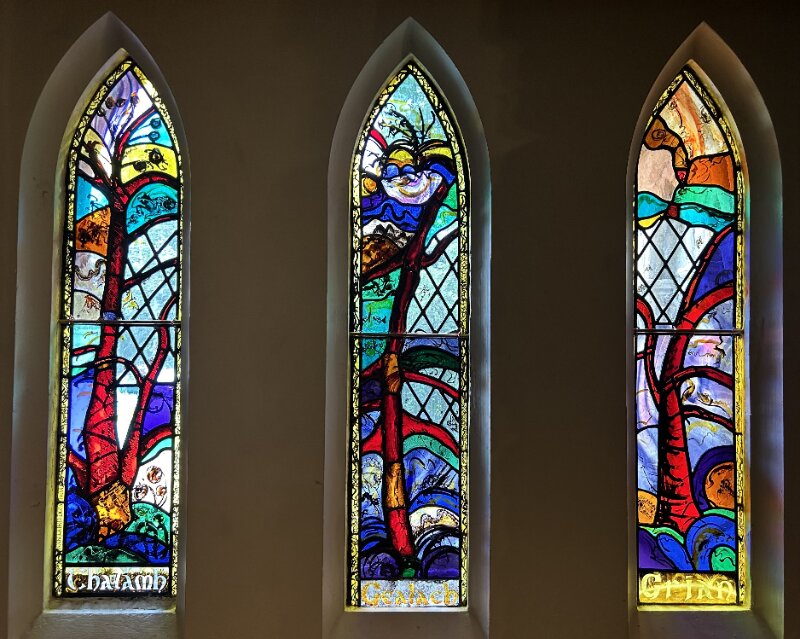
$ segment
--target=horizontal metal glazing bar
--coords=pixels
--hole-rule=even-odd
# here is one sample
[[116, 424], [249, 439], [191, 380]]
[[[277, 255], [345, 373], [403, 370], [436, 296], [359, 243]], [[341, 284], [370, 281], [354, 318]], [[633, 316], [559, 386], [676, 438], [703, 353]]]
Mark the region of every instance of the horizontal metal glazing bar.
[[406, 338], [431, 338], [466, 339], [470, 336], [457, 333], [423, 333], [419, 332], [415, 333], [373, 333], [349, 332], [350, 337], [363, 338], [391, 338], [395, 337]]
[[183, 322], [180, 320], [87, 320], [65, 319], [61, 319], [57, 321], [62, 325], [95, 325], [99, 326], [106, 325], [133, 326], [181, 326]]
[[705, 329], [695, 329], [691, 330], [683, 329], [634, 329], [634, 334], [641, 335], [653, 334], [658, 335], [688, 334], [695, 335], [724, 335], [743, 336], [745, 332], [741, 329], [721, 329], [717, 330]]

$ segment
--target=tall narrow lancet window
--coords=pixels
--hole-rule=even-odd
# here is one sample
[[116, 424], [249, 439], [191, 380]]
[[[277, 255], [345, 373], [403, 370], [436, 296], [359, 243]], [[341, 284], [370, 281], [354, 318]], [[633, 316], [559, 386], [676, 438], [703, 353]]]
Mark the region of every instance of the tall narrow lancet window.
[[55, 479], [54, 592], [55, 596], [176, 595], [178, 477], [180, 404], [182, 184], [181, 159], [170, 116], [152, 84], [133, 60], [127, 58], [104, 78], [78, 120], [66, 154], [60, 322], [60, 376]]
[[467, 506], [469, 390], [469, 261], [470, 255], [468, 170], [459, 131], [445, 98], [425, 71], [412, 59], [390, 78], [372, 106], [357, 143], [352, 166], [351, 341], [350, 519], [348, 604], [352, 606], [396, 608], [467, 605]]
[[746, 336], [744, 250], [745, 176], [734, 127], [712, 85], [693, 66], [686, 65], [661, 96], [646, 127], [639, 154], [635, 191], [634, 258], [636, 369], [636, 429], [638, 460], [638, 595], [639, 604], [745, 605], [749, 602], [745, 526], [745, 358]]

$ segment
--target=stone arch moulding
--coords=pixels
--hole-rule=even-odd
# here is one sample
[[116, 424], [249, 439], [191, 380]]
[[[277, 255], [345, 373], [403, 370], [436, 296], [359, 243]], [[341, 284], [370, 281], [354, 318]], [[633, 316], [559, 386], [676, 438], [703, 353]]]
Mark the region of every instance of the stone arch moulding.
[[[188, 148], [177, 106], [166, 81], [150, 54], [136, 36], [113, 13], [107, 13], [90, 26], [68, 50], [49, 78], [34, 109], [25, 140], [20, 171], [20, 179], [12, 446], [9, 552], [9, 637], [53, 638], [66, 636], [103, 637], [178, 636], [178, 617], [182, 614], [185, 544], [179, 543], [178, 597], [173, 599], [107, 600], [96, 599], [58, 600], [52, 598], [51, 549], [53, 532], [53, 496], [54, 422], [57, 412], [55, 381], [59, 368], [56, 323], [61, 276], [61, 245], [65, 168], [63, 160], [78, 117], [105, 74], [128, 55], [133, 58], [156, 87], [172, 119], [182, 153], [184, 237], [183, 242], [183, 317], [189, 317], [189, 175]], [[182, 342], [182, 414], [186, 421], [189, 342], [188, 323], [184, 323]], [[186, 457], [184, 444], [180, 481], [185, 484]]]
[[[746, 394], [745, 445], [749, 479], [749, 505], [747, 530], [752, 595], [750, 608], [724, 611], [695, 609], [637, 610], [635, 500], [629, 495], [629, 636], [648, 639], [673, 637], [689, 631], [700, 638], [731, 635], [764, 638], [784, 638], [783, 443], [782, 196], [781, 166], [776, 137], [768, 110], [754, 82], [740, 60], [715, 31], [703, 22], [690, 34], [661, 71], [645, 101], [633, 135], [627, 171], [626, 247], [632, 247], [632, 200], [639, 150], [647, 121], [659, 97], [686, 64], [690, 65], [715, 94], [732, 127], [741, 152], [745, 189], [745, 268], [748, 290], [745, 299], [746, 334], [745, 359]], [[633, 346], [634, 317], [629, 313], [627, 319], [628, 486], [632, 496], [636, 486], [636, 445], [631, 435], [635, 425]], [[626, 269], [627, 308], [632, 309], [633, 254], [628, 249]]]
[[[490, 176], [488, 150], [476, 106], [460, 73], [437, 41], [412, 18], [407, 18], [380, 45], [359, 74], [343, 106], [334, 135], [328, 170], [328, 260], [326, 384], [326, 421], [323, 570], [323, 637], [328, 639], [368, 637], [378, 632], [388, 638], [417, 633], [424, 627], [426, 636], [489, 637], [489, 451], [490, 396], [489, 392], [490, 212]], [[345, 611], [347, 504], [346, 500], [347, 468], [348, 323], [347, 318], [349, 282], [350, 174], [355, 144], [373, 100], [389, 77], [411, 58], [427, 70], [450, 105], [461, 132], [469, 164], [471, 188], [471, 365], [469, 607], [448, 611]]]

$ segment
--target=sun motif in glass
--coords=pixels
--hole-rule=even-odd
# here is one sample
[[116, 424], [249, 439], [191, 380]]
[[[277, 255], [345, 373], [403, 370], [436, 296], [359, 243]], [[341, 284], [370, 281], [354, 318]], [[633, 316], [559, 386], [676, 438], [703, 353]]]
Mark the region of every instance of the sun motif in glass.
[[661, 97], [649, 121], [640, 150], [635, 188], [634, 259], [636, 334], [636, 436], [638, 459], [637, 532], [639, 604], [746, 605], [748, 601], [745, 534], [744, 403], [744, 187], [740, 152], [728, 120], [699, 73], [687, 65]]

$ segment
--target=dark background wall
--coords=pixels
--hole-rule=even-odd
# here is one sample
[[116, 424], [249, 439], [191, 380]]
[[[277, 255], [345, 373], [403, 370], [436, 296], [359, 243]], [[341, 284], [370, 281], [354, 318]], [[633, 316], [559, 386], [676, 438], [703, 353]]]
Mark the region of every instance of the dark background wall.
[[[79, 2], [6, 2], [0, 15], [0, 145], [0, 548], [6, 548], [11, 408], [19, 159], [29, 118], [43, 85], [66, 50], [104, 12], [111, 9], [140, 37], [168, 80], [185, 125], [192, 178], [191, 366], [186, 541], [191, 561], [187, 570], [185, 631], [188, 637], [318, 637], [320, 633], [326, 312], [326, 179], [331, 139], [344, 98], [369, 55], [404, 18], [412, 15], [441, 43], [469, 85], [482, 118], [492, 163], [492, 637], [621, 638], [627, 633], [625, 306], [626, 165], [634, 127], [652, 83], [683, 38], [705, 19], [740, 57], [762, 94], [774, 123], [782, 157], [785, 260], [785, 390], [791, 398], [800, 382], [798, 222], [800, 37], [786, 4], [712, 3], [479, 2], [329, 3]], [[786, 406], [786, 637], [800, 637], [798, 526], [800, 522], [797, 418]], [[0, 620], [6, 615], [5, 555], [0, 551]], [[28, 247], [50, 260], [48, 247]]]

